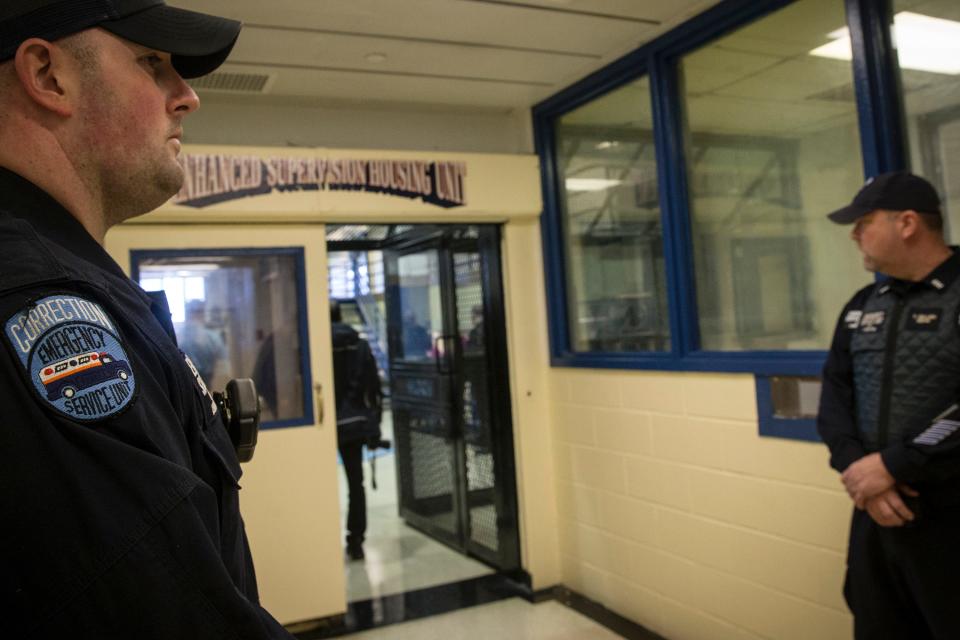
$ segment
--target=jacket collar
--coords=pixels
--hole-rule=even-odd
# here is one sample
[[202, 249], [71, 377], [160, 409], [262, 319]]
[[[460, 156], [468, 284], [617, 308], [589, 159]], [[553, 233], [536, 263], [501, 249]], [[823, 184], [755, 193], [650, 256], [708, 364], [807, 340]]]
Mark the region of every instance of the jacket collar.
[[914, 287], [927, 287], [940, 292], [945, 291], [960, 275], [960, 254], [957, 246], [951, 246], [952, 254], [923, 279], [917, 282], [911, 282], [893, 278], [888, 278], [879, 284], [878, 293], [882, 295], [891, 291], [902, 292]]
[[[63, 250], [115, 277], [131, 282], [121, 268], [97, 241], [93, 238], [76, 218], [61, 204], [42, 189], [28, 180], [4, 167], [0, 167], [0, 193], [4, 197], [0, 203], [0, 209], [30, 225], [39, 236], [55, 244]], [[149, 303], [149, 299], [138, 287], [134, 287], [143, 298]]]

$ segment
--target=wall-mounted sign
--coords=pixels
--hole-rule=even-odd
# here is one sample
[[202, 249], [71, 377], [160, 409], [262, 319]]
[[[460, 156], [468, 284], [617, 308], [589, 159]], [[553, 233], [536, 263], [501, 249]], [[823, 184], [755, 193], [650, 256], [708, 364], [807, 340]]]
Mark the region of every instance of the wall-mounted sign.
[[270, 157], [199, 154], [182, 154], [179, 160], [185, 171], [184, 186], [172, 202], [176, 204], [199, 208], [231, 200], [278, 191], [358, 191], [414, 199], [445, 208], [467, 205], [465, 186], [466, 162], [403, 160], [376, 160], [300, 157]]

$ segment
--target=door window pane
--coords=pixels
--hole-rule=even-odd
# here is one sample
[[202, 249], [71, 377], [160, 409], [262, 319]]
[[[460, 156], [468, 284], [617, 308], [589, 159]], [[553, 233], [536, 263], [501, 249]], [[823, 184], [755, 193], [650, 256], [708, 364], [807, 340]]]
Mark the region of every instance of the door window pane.
[[558, 118], [556, 134], [558, 173], [562, 181], [562, 207], [570, 340], [574, 351], [662, 351], [670, 348], [662, 236], [649, 81], [643, 77]]
[[701, 348], [708, 350], [826, 349], [841, 307], [854, 291], [870, 280], [849, 237], [849, 230], [830, 223], [825, 214], [849, 202], [864, 181], [851, 61], [817, 51], [840, 38], [845, 25], [844, 3], [836, 0], [800, 0], [685, 56], [681, 61], [687, 122], [686, 152]]
[[925, 177], [935, 185], [943, 201], [947, 237], [953, 243], [960, 241], [960, 5], [954, 0], [895, 0], [893, 29], [899, 63], [911, 158], [911, 167], [914, 172]]
[[436, 340], [443, 334], [443, 323], [440, 288], [439, 259], [436, 249], [424, 252], [401, 256], [398, 260], [398, 271], [400, 295], [400, 305], [402, 322], [401, 343], [402, 353], [398, 356], [408, 360], [423, 360], [443, 355], [434, 353], [434, 343], [442, 351], [442, 341]]
[[140, 284], [146, 290], [165, 290], [179, 346], [190, 358], [211, 391], [222, 390], [231, 378], [253, 378], [262, 403], [262, 421], [265, 426], [311, 422], [312, 411], [305, 401], [309, 401], [306, 345], [301, 343], [301, 336], [305, 336], [305, 316], [299, 291], [303, 282], [302, 253], [284, 250], [257, 250], [248, 251], [211, 252], [142, 252], [137, 263]]

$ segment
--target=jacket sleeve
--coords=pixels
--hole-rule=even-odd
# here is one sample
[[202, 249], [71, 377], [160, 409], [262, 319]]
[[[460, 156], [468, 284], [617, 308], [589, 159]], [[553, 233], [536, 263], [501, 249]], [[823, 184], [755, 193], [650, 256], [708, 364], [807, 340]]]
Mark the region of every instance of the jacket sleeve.
[[[232, 478], [221, 474], [222, 487], [209, 485], [190, 462], [212, 458], [203, 441], [182, 439], [176, 401], [157, 391], [166, 388], [169, 372], [134, 330], [116, 333], [133, 373], [124, 380], [136, 385], [130, 404], [96, 420], [81, 422], [61, 414], [49, 395], [36, 388], [36, 374], [25, 365], [3, 324], [0, 328], [0, 401], [5, 409], [0, 446], [5, 455], [0, 476], [0, 596], [6, 605], [0, 636], [14, 638], [86, 637], [149, 640], [204, 640], [228, 637], [249, 640], [293, 640], [291, 636], [250, 596], [241, 591], [233, 574], [238, 565], [225, 556], [230, 538], [218, 505]], [[46, 294], [0, 295], [0, 321], [5, 321]], [[75, 321], [74, 339], [88, 326]], [[41, 335], [38, 329], [36, 343], [54, 334], [55, 328]], [[97, 300], [78, 289], [75, 299]], [[39, 346], [30, 352], [38, 359], [43, 354]]]
[[869, 288], [859, 291], [842, 311], [837, 323], [828, 356], [822, 372], [822, 382], [820, 402], [817, 419], [817, 429], [830, 451], [830, 466], [839, 472], [844, 471], [849, 465], [865, 455], [865, 451], [857, 430], [854, 399], [853, 363], [850, 348], [852, 331], [847, 325], [846, 319], [851, 310], [861, 307], [868, 293]]
[[942, 411], [925, 430], [912, 439], [891, 444], [881, 454], [885, 466], [898, 482], [910, 485], [934, 485], [960, 476], [960, 398], [956, 398], [954, 406], [942, 407]]
[[366, 342], [363, 356], [363, 363], [364, 379], [363, 384], [370, 406], [375, 408], [380, 409], [382, 405], [382, 392], [377, 363], [371, 348]]
[[897, 481], [910, 485], [933, 484], [947, 480], [960, 474], [960, 407], [953, 405], [934, 420], [930, 426], [913, 439], [891, 445], [881, 453], [884, 464]]

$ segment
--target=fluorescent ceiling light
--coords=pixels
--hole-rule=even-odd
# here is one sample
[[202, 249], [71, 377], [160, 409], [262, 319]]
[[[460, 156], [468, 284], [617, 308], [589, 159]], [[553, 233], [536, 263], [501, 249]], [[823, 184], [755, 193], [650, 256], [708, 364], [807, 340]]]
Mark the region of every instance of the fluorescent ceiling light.
[[567, 178], [565, 181], [565, 186], [568, 191], [578, 191], [582, 192], [593, 191], [601, 191], [621, 184], [620, 180], [589, 178]]
[[[894, 34], [900, 68], [911, 69], [953, 75], [960, 75], [960, 22], [927, 16], [911, 12], [900, 12], [894, 16]], [[852, 60], [852, 50], [849, 31], [846, 27], [827, 34], [833, 40], [827, 44], [810, 51], [810, 55], [845, 60]]]
[[152, 277], [176, 275], [176, 276], [193, 275], [193, 272], [199, 272], [214, 271], [220, 269], [220, 265], [216, 264], [199, 263], [193, 264], [182, 264], [173, 263], [162, 265], [144, 265], [140, 267], [140, 272], [142, 277]]

